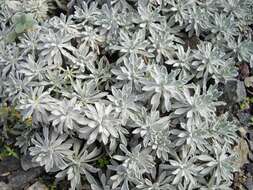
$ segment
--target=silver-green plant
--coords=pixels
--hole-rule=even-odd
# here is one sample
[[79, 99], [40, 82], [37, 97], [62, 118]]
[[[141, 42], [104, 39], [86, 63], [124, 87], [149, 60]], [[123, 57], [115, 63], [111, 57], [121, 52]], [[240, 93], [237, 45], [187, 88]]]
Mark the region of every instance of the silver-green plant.
[[[233, 172], [237, 171], [236, 154], [233, 149], [239, 139], [237, 133], [239, 125], [231, 114], [219, 111], [225, 104], [223, 87], [231, 80], [237, 80], [238, 66], [242, 63], [253, 67], [252, 16], [253, 0], [106, 0], [92, 1], [72, 0], [66, 7], [58, 1], [50, 0], [0, 0], [0, 104], [14, 107], [20, 115], [22, 126], [16, 138], [16, 144], [24, 154], [29, 154], [48, 172], [57, 172], [56, 177], [70, 180], [70, 189], [79, 189], [86, 180], [93, 190], [153, 190], [230, 189]], [[53, 15], [56, 4], [68, 14]], [[97, 166], [98, 159], [104, 163], [104, 167]], [[30, 121], [29, 125], [25, 126], [25, 122]], [[0, 124], [2, 128], [2, 117]]]

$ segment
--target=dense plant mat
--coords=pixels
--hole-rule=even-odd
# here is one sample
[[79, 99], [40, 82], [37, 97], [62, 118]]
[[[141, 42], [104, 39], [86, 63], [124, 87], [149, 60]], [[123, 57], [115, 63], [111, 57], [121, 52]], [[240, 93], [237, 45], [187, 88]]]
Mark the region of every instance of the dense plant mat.
[[[121, 190], [169, 190], [214, 189], [218, 190], [252, 188], [250, 182], [252, 175], [252, 131], [251, 127], [252, 101], [252, 91], [253, 44], [252, 40], [253, 0], [105, 0], [101, 1], [83, 0], [62, 1], [58, 0], [0, 0], [0, 105], [0, 123], [2, 148], [0, 158], [12, 157], [21, 160], [22, 171], [27, 175], [33, 174], [32, 170], [39, 172], [30, 179], [39, 179], [54, 189], [64, 189]], [[5, 183], [11, 183], [12, 177], [6, 177]], [[24, 185], [18, 185], [15, 189], [22, 189]], [[61, 182], [68, 185], [58, 186]]]

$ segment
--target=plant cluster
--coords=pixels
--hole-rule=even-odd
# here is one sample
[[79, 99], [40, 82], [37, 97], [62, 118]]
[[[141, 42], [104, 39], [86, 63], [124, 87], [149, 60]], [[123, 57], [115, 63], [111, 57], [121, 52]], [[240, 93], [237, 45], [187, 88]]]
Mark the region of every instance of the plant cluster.
[[[217, 108], [225, 104], [220, 98], [224, 91], [217, 87], [231, 80], [236, 80], [238, 63], [247, 63], [253, 66], [253, 52], [252, 31], [250, 27], [253, 23], [253, 0], [141, 0], [71, 1], [72, 13], [49, 17], [50, 4], [49, 0], [0, 0], [0, 98], [2, 106], [8, 105], [16, 108], [23, 121], [32, 120], [30, 127], [20, 127], [16, 143], [24, 154], [29, 154], [48, 172], [55, 172], [57, 178], [63, 179], [67, 178], [70, 182], [70, 189], [77, 189], [81, 187], [83, 177], [87, 180], [93, 190], [138, 190], [229, 189], [232, 182], [233, 172], [237, 170], [234, 163], [237, 156], [233, 149], [238, 137], [236, 132], [238, 128], [236, 121], [227, 113], [217, 114]], [[99, 168], [101, 164], [108, 167]]]

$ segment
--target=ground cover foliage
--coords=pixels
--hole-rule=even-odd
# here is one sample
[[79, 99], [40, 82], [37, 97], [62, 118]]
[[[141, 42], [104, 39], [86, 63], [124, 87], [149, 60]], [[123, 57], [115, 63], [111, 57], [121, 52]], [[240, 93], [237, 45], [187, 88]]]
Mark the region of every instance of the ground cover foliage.
[[[54, 3], [61, 7], [61, 1], [37, 0], [18, 1], [14, 0], [0, 0], [0, 19], [1, 23], [0, 40], [0, 93], [2, 110], [14, 108], [16, 121], [20, 118], [20, 122], [16, 122], [13, 128], [16, 132], [16, 146], [20, 148], [21, 153], [31, 155], [34, 161], [44, 167], [46, 172], [55, 173], [56, 178], [70, 181], [70, 189], [81, 189], [84, 178], [88, 182], [93, 190], [137, 190], [230, 189], [234, 172], [239, 171], [235, 161], [238, 156], [233, 148], [238, 140], [238, 122], [225, 108], [218, 112], [218, 108], [225, 107], [226, 103], [221, 99], [224, 85], [229, 81], [236, 80], [239, 64], [247, 64], [253, 67], [253, 44], [252, 40], [253, 8], [253, 1], [249, 0], [152, 0], [70, 1], [66, 9], [54, 16]], [[6, 131], [10, 122], [2, 112], [1, 123], [8, 138]]]

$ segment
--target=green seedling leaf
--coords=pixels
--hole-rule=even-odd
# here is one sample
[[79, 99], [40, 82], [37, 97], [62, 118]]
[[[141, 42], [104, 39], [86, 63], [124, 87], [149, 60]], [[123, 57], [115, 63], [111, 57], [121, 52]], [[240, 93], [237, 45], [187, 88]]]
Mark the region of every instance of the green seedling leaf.
[[14, 41], [15, 41], [15, 40], [17, 37], [17, 33], [13, 31], [11, 32], [7, 35], [7, 37], [6, 41], [10, 43]]
[[21, 13], [15, 13], [17, 14], [13, 15], [11, 19], [13, 24], [15, 24], [21, 22], [21, 15], [22, 17]]
[[14, 15], [12, 18], [12, 22], [13, 22], [15, 27], [14, 28], [15, 32], [18, 34], [23, 33], [24, 31], [33, 27], [34, 21], [32, 14], [22, 14], [22, 15], [18, 13], [19, 14]]
[[0, 152], [0, 160], [5, 158], [8, 157], [13, 157], [18, 158], [18, 155], [15, 151], [15, 150], [10, 147], [6, 145], [4, 146], [4, 150]]
[[18, 34], [23, 33], [25, 31], [26, 27], [27, 26], [21, 23], [18, 23], [15, 27], [15, 32]]

